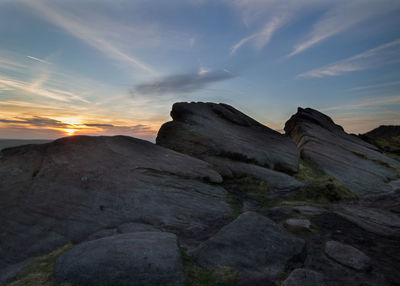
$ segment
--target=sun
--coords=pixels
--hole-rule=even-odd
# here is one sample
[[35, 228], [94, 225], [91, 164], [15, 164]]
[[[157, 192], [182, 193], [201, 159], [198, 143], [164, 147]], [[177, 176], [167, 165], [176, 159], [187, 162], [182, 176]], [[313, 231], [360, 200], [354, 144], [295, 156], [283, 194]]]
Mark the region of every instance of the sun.
[[63, 129], [64, 132], [69, 136], [75, 135], [73, 134], [78, 130], [76, 129]]

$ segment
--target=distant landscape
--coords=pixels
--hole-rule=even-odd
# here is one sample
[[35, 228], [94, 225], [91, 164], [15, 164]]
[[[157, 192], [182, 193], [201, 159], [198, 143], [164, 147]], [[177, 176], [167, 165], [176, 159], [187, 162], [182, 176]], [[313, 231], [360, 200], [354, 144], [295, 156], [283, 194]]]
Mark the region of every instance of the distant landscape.
[[35, 139], [0, 139], [0, 151], [6, 148], [14, 147], [19, 146], [30, 144], [38, 144], [47, 143], [53, 140]]

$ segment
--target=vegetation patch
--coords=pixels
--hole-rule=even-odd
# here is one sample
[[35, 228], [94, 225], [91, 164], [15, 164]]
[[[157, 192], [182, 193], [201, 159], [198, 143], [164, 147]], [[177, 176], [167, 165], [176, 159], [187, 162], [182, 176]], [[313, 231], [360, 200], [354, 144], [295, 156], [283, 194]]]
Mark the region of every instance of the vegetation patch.
[[68, 244], [54, 251], [49, 254], [35, 258], [15, 277], [13, 281], [6, 285], [11, 286], [33, 286], [31, 285], [40, 286], [73, 286], [68, 283], [57, 283], [53, 277], [53, 271], [54, 265], [58, 257], [66, 251], [73, 247], [73, 244]]
[[218, 266], [211, 270], [204, 269], [196, 264], [191, 256], [182, 251], [182, 255], [183, 263], [185, 270], [187, 274], [187, 281], [186, 285], [191, 286], [226, 286], [234, 284], [238, 279], [239, 275], [236, 271], [229, 267], [225, 266]]
[[335, 202], [343, 200], [355, 200], [359, 199], [358, 195], [354, 194], [334, 178], [324, 173], [313, 161], [303, 158], [301, 158], [299, 166], [299, 172], [294, 176], [298, 179], [308, 184], [306, 187], [299, 191], [291, 197], [291, 200], [298, 201], [304, 201], [308, 203], [327, 204], [325, 203]]
[[229, 191], [228, 202], [231, 206], [233, 212], [237, 214], [241, 212], [241, 208], [243, 200], [251, 200], [257, 202], [262, 207], [271, 207], [277, 205], [281, 200], [273, 196], [271, 196], [270, 191], [273, 186], [269, 183], [263, 180], [250, 176], [243, 176], [245, 177], [226, 179], [224, 181], [224, 188]]

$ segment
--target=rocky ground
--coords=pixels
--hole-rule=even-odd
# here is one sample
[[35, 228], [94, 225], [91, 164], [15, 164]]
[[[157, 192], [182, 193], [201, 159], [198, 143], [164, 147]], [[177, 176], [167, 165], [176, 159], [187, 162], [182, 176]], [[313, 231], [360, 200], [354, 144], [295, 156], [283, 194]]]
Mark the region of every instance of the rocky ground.
[[[398, 129], [381, 130], [360, 136], [348, 134], [325, 115], [315, 110], [302, 108], [286, 122], [284, 135], [270, 129], [228, 105], [209, 103], [176, 103], [171, 110], [173, 121], [165, 123], [160, 130], [155, 144], [126, 136], [104, 137], [72, 136], [49, 143], [4, 149], [0, 161], [0, 284], [52, 286], [63, 285], [281, 285], [400, 285], [400, 165], [396, 152]], [[393, 149], [381, 146], [383, 141]]]

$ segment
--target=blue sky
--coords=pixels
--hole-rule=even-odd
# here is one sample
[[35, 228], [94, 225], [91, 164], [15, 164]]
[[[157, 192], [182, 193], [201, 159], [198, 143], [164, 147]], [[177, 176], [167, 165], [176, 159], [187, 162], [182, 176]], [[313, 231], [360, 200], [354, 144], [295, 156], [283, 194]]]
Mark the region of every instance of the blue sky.
[[157, 0], [98, 0], [52, 0], [0, 0], [0, 138], [54, 138], [74, 134], [124, 134], [153, 140], [160, 125], [169, 120], [169, 112], [173, 103], [179, 101], [208, 101], [228, 103], [274, 129], [281, 130], [286, 120], [295, 112], [298, 106], [316, 108], [329, 115], [349, 132], [364, 132], [383, 124], [400, 124], [400, 1], [386, 0], [349, 0], [345, 1], [301, 0]]

